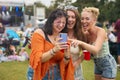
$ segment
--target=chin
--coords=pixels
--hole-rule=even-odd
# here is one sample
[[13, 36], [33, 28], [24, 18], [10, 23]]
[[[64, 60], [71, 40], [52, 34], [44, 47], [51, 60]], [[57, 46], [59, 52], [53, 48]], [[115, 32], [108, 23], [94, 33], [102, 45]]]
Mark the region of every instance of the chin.
[[87, 29], [83, 29], [83, 31], [87, 31]]

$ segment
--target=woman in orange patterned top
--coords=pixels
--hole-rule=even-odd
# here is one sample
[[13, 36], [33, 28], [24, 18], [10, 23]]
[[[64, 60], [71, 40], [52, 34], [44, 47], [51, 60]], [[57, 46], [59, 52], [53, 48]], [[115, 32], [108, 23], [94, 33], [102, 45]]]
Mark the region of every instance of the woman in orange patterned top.
[[[48, 18], [48, 19], [45, 24], [43, 28], [41, 29], [37, 29], [33, 34], [31, 41], [31, 46], [30, 63], [30, 67], [34, 70], [33, 75], [33, 79], [30, 80], [75, 80], [74, 79], [74, 65], [73, 67], [71, 56], [70, 58], [69, 45], [68, 46], [67, 42], [60, 42], [61, 38], [58, 37], [60, 32], [66, 32], [67, 17], [66, 13], [62, 10], [61, 9], [57, 9], [53, 11]], [[28, 73], [28, 78], [31, 74]], [[64, 52], [62, 51], [64, 48]]]

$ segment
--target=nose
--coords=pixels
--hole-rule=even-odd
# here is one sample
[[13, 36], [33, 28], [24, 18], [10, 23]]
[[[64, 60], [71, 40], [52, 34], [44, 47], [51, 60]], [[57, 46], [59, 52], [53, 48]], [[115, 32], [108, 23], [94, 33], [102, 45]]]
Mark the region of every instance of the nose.
[[81, 22], [84, 23], [87, 21], [84, 19], [82, 19]]
[[60, 23], [59, 26], [61, 26], [61, 27], [65, 25], [64, 23]]
[[69, 16], [68, 21], [71, 21], [73, 19], [70, 17]]

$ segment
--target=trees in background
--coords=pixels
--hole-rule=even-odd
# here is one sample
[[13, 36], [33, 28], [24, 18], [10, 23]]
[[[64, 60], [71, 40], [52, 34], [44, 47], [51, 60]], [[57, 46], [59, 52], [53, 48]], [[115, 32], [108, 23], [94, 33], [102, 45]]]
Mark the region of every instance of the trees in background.
[[[79, 12], [81, 12], [82, 8], [90, 6], [92, 7], [92, 6], [96, 7], [100, 9], [100, 15], [98, 19], [99, 22], [109, 21], [110, 23], [115, 22], [119, 17], [120, 19], [120, 9], [119, 8], [120, 4], [120, 0], [114, 0], [116, 1], [110, 0], [112, 1], [108, 0], [75, 0], [77, 1], [71, 4], [77, 7], [78, 7]], [[53, 4], [49, 7], [47, 7], [40, 3], [37, 3], [37, 6], [42, 7], [44, 6], [46, 10], [46, 18], [47, 18], [51, 11], [57, 8], [60, 4], [61, 3], [63, 3], [68, 4], [70, 0], [66, 0], [66, 3], [65, 0], [53, 0], [55, 1], [51, 3], [55, 3]]]
[[[96, 0], [78, 0], [74, 3], [71, 4], [77, 7], [78, 7], [79, 12], [81, 12], [82, 8], [90, 6], [92, 7], [92, 6], [96, 7], [100, 9], [100, 15], [98, 19], [98, 21], [102, 22], [107, 21], [111, 22], [109, 23], [115, 22], [119, 17], [120, 19], [120, 9], [119, 8], [120, 4], [120, 0], [114, 0], [116, 1], [112, 0], [111, 1], [107, 0], [98, 0], [100, 1]], [[51, 6], [48, 8], [46, 9], [50, 10], [48, 9], [52, 10], [56, 8], [59, 4], [57, 3], [65, 1], [63, 0], [56, 0], [55, 5], [52, 5], [52, 8]], [[47, 13], [45, 14], [47, 14], [51, 13], [49, 12]]]

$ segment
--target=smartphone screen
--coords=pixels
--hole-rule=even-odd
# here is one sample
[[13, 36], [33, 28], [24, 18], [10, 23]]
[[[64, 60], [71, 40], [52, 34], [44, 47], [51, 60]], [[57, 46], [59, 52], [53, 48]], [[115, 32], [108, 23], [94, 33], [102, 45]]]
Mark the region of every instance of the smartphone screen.
[[67, 42], [67, 33], [60, 33], [60, 37], [63, 39], [59, 41], [63, 42]]

